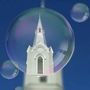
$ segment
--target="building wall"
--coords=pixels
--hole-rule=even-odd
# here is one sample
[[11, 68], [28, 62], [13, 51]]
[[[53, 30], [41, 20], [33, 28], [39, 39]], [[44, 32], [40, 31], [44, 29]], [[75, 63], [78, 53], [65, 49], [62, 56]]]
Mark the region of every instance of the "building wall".
[[[39, 88], [40, 90], [44, 90], [44, 88], [48, 88], [47, 90], [49, 90], [50, 89], [50, 90], [63, 90], [62, 72], [59, 72], [51, 75], [53, 75], [47, 76], [47, 81], [46, 82], [42, 82], [40, 81], [40, 77], [37, 76], [31, 76], [26, 74], [25, 76], [24, 86], [25, 88], [28, 88], [29, 86], [30, 90], [34, 90], [33, 88], [37, 87], [36, 88]], [[53, 89], [53, 88], [57, 88], [57, 89]], [[29, 90], [29, 89], [25, 89], [25, 90]], [[40, 87], [43, 87], [40, 89]], [[52, 89], [50, 89], [51, 87]], [[31, 88], [32, 88], [32, 89]], [[36, 90], [36, 89], [35, 89]], [[37, 90], [38, 90], [38, 89]]]
[[43, 46], [38, 47], [40, 46], [39, 45], [35, 47], [29, 49], [27, 53], [27, 73], [31, 75], [37, 75], [38, 73], [37, 74], [38, 70], [37, 72], [38, 68], [38, 57], [41, 56], [43, 57], [43, 75], [47, 75], [53, 72], [54, 69], [52, 68], [54, 67], [53, 62], [53, 55], [51, 51], [49, 51], [49, 49]]

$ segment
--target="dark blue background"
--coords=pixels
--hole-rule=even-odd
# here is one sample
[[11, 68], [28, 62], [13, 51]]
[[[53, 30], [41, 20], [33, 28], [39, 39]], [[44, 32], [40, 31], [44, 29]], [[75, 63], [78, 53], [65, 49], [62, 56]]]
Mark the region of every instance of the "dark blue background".
[[[70, 16], [71, 10], [74, 4], [79, 3], [79, 2], [87, 4], [90, 9], [90, 0], [46, 0], [46, 7], [57, 11], [62, 14], [67, 18], [71, 25], [74, 30], [75, 36], [75, 42], [76, 42], [74, 55], [73, 56], [71, 60], [68, 65], [64, 68], [63, 72], [64, 76], [64, 86], [65, 90], [90, 90], [90, 17], [86, 22], [80, 23], [74, 22], [71, 18]], [[0, 0], [0, 67], [4, 61], [9, 59], [6, 53], [5, 46], [5, 39], [7, 32], [8, 28], [15, 17], [22, 12], [26, 10], [32, 8], [41, 6], [40, 5], [40, 0]], [[7, 80], [0, 76], [0, 90], [15, 90], [16, 85], [17, 86], [21, 86], [22, 84], [23, 78], [23, 74], [21, 71], [18, 76], [15, 78], [11, 80]]]

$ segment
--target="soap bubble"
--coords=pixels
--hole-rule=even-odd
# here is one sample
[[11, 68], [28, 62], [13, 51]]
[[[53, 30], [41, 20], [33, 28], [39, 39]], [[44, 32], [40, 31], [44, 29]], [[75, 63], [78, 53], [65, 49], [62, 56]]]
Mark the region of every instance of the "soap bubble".
[[25, 90], [20, 86], [19, 86], [14, 89], [16, 90]]
[[80, 23], [81, 22], [82, 22], [86, 21], [89, 17], [90, 14], [88, 6], [82, 3], [78, 3], [74, 5], [71, 12], [71, 16], [73, 20]]
[[27, 49], [29, 45], [32, 46], [34, 41], [36, 27], [38, 22], [39, 16], [40, 15], [42, 23], [45, 33], [46, 42], [48, 47], [50, 47], [51, 46], [54, 52], [53, 56], [54, 68], [54, 72], [56, 72], [62, 69], [69, 61], [73, 53], [74, 49], [74, 34], [71, 27], [69, 23], [65, 18], [65, 17], [58, 13], [52, 10], [44, 8], [35, 8], [30, 10], [29, 10], [23, 13], [17, 17], [11, 26], [9, 31], [8, 33], [8, 37], [6, 39], [6, 47], [8, 55], [14, 64], [18, 65], [19, 69], [24, 72], [25, 72], [26, 68], [27, 53]]
[[16, 77], [18, 75], [19, 71], [15, 66], [15, 65], [12, 64], [11, 61], [7, 61], [5, 62], [4, 62], [1, 68], [1, 71], [0, 72], [3, 77], [7, 79], [12, 79]]

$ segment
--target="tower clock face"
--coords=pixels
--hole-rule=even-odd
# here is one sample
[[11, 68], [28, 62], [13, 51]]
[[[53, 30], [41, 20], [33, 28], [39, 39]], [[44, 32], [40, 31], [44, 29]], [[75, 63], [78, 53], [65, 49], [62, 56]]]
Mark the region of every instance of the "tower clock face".
[[[11, 60], [21, 71], [25, 72], [27, 56], [27, 52], [26, 52], [29, 45], [32, 47], [33, 47], [33, 44], [35, 36], [35, 32], [37, 28], [39, 16], [40, 14], [43, 29], [45, 33], [45, 37], [47, 46], [48, 48], [50, 47], [52, 48], [51, 51], [53, 50], [53, 54], [54, 72], [56, 72], [60, 70], [68, 63], [72, 56], [74, 49], [75, 42], [74, 41], [74, 34], [72, 29], [69, 23], [65, 18], [64, 16], [52, 10], [45, 8], [33, 8], [35, 9], [28, 10], [24, 12], [15, 19], [8, 32], [8, 34], [6, 40], [6, 47], [8, 55]], [[38, 52], [42, 52], [43, 54], [44, 50], [41, 48], [37, 48]], [[40, 32], [42, 31], [40, 30], [39, 30]], [[63, 53], [64, 52], [66, 53]]]

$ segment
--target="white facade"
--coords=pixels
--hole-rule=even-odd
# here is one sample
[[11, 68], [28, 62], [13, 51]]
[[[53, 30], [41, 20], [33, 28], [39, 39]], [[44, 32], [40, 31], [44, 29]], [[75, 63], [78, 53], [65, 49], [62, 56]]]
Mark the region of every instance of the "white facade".
[[40, 75], [38, 76], [43, 75], [48, 75], [52, 73], [53, 73], [54, 68], [53, 64], [54, 66], [53, 61], [53, 52], [52, 47], [50, 47], [48, 48], [46, 43], [45, 36], [45, 31], [44, 33], [43, 26], [42, 25], [40, 15], [39, 18], [37, 28], [35, 32], [35, 37], [34, 42], [32, 47], [30, 46], [28, 47], [27, 52], [27, 64], [26, 62], [27, 66], [26, 71], [28, 75]]
[[62, 74], [62, 70], [61, 72], [54, 73], [53, 71], [54, 69], [53, 58], [53, 51], [52, 47], [49, 47], [48, 49], [45, 38], [45, 33], [43, 29], [40, 17], [39, 18], [39, 19], [37, 27], [35, 34], [35, 37], [34, 42], [32, 47], [30, 46], [28, 47], [27, 52], [27, 65], [24, 81], [24, 90], [63, 90]]

